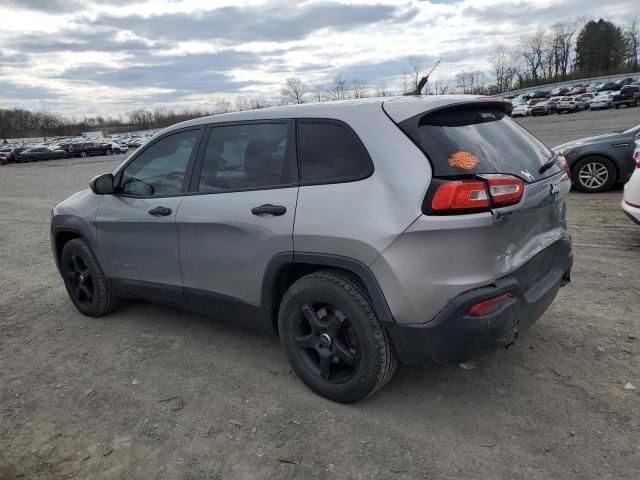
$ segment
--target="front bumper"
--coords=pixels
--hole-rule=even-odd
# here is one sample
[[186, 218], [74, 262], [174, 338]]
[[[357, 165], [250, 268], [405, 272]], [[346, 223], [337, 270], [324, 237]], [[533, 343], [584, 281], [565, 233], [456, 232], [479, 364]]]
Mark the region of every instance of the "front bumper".
[[[433, 321], [423, 324], [392, 324], [387, 327], [399, 358], [404, 364], [426, 366], [432, 361], [445, 364], [459, 364], [501, 347], [508, 347], [542, 315], [553, 301], [560, 287], [569, 282], [573, 259], [570, 239], [561, 239], [553, 245], [553, 257], [548, 271], [541, 276], [536, 257], [550, 252], [542, 252], [511, 274], [496, 281], [493, 285], [472, 290], [455, 297]], [[496, 312], [482, 317], [473, 317], [468, 315], [469, 308], [478, 302], [510, 291], [514, 297]], [[533, 283], [527, 281], [537, 274]]]

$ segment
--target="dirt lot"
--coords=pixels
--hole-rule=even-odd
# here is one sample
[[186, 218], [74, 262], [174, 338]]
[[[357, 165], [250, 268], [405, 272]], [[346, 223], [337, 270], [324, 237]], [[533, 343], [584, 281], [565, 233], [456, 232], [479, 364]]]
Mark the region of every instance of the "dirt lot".
[[[640, 390], [640, 229], [621, 214], [621, 189], [595, 196], [571, 193], [569, 220], [575, 243], [574, 281], [562, 290], [552, 307], [524, 338], [509, 349], [484, 357], [470, 370], [433, 366], [427, 369], [401, 368], [392, 381], [374, 397], [349, 407], [332, 403], [313, 394], [292, 375], [276, 337], [255, 333], [205, 317], [143, 302], [133, 302], [99, 321], [81, 316], [69, 301], [50, 254], [48, 224], [51, 206], [85, 185], [92, 176], [111, 169], [119, 162], [114, 157], [0, 167], [0, 422], [0, 479], [29, 478], [143, 479], [382, 478], [407, 479], [637, 479], [640, 468], [640, 391], [623, 388], [628, 381]], [[639, 122], [639, 109], [521, 120], [550, 145]]]

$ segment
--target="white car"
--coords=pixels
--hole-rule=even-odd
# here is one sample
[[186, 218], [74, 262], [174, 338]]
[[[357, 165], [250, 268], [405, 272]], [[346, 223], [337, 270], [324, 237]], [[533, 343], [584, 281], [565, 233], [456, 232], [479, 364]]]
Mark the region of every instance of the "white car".
[[593, 98], [589, 104], [589, 110], [607, 109], [612, 107], [612, 101], [613, 97], [608, 91], [607, 93], [601, 92]]
[[640, 224], [640, 140], [635, 140], [636, 146], [634, 153], [634, 157], [636, 164], [636, 168], [629, 181], [624, 187], [622, 206], [623, 211], [636, 223]]
[[513, 108], [511, 115], [512, 117], [523, 116], [530, 116], [532, 107], [525, 103], [523, 104], [517, 105], [517, 106]]

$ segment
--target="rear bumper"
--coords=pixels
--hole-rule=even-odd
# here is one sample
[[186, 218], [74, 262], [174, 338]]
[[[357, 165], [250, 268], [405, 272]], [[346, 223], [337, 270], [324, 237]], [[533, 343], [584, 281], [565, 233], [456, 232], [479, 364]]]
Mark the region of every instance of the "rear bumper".
[[[554, 259], [550, 270], [526, 290], [523, 286], [532, 271], [527, 265], [535, 261], [535, 257], [511, 274], [496, 281], [494, 285], [471, 290], [455, 297], [433, 321], [425, 324], [392, 324], [387, 327], [395, 348], [402, 362], [409, 365], [427, 365], [432, 361], [445, 364], [459, 364], [501, 347], [508, 347], [541, 316], [553, 301], [560, 287], [569, 282], [573, 260], [570, 239], [562, 239], [555, 244]], [[478, 302], [508, 292], [512, 293], [513, 298], [495, 313], [480, 317], [472, 317], [468, 315], [469, 308]]]
[[640, 225], [640, 207], [636, 207], [631, 205], [627, 201], [623, 200], [621, 205], [624, 212], [633, 222]]

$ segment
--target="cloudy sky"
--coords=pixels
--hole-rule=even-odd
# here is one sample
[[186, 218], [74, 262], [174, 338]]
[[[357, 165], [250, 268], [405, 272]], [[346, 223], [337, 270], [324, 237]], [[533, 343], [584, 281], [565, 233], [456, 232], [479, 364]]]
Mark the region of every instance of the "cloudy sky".
[[310, 85], [326, 84], [338, 73], [396, 90], [402, 89], [401, 76], [412, 56], [422, 56], [427, 64], [440, 57], [443, 62], [432, 78], [452, 76], [462, 69], [489, 69], [487, 58], [496, 45], [514, 46], [522, 35], [558, 21], [600, 16], [624, 23], [631, 12], [638, 10], [637, 0], [320, 0], [298, 1], [272, 0], [0, 0], [0, 108], [16, 107], [46, 109], [72, 115], [104, 113], [118, 114], [142, 107], [199, 107], [213, 110], [215, 98], [244, 96], [274, 98], [287, 77], [300, 76]]

